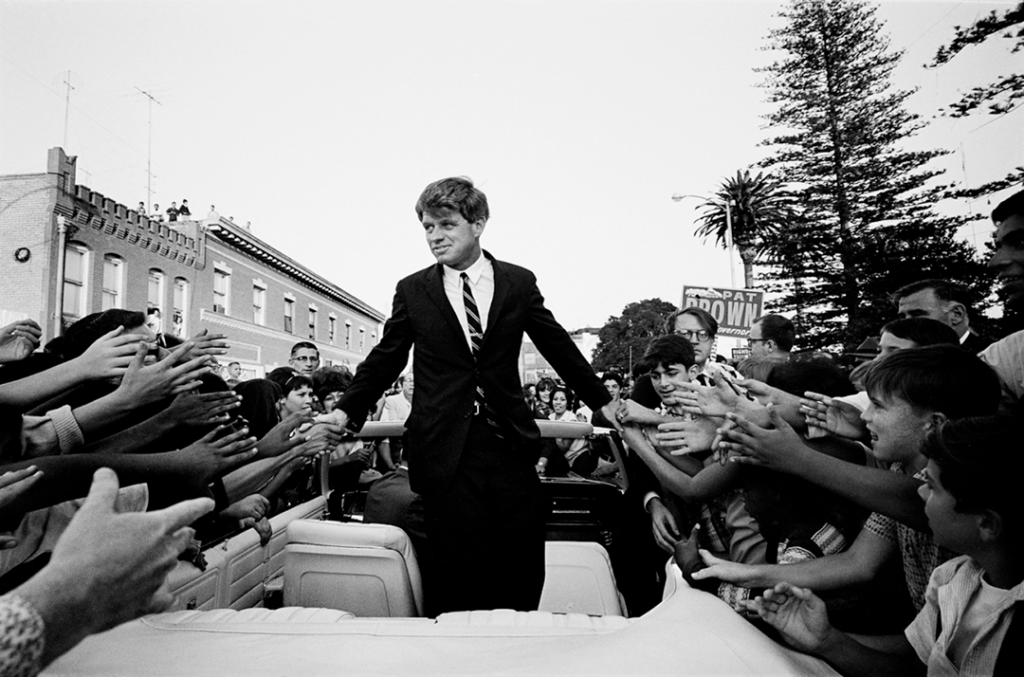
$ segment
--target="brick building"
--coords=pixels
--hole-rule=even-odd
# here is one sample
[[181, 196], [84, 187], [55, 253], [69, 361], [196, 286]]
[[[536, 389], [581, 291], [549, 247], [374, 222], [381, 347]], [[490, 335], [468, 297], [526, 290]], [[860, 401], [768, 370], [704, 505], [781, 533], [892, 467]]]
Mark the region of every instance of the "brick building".
[[31, 317], [44, 327], [44, 342], [58, 334], [58, 321], [68, 324], [87, 314], [110, 308], [135, 310], [160, 309], [163, 332], [187, 338], [203, 328], [227, 335], [232, 349], [220, 362], [239, 361], [250, 378], [287, 362], [291, 345], [304, 339], [318, 345], [323, 363], [356, 365], [379, 340], [384, 315], [228, 220], [212, 214], [206, 219], [159, 222], [76, 183], [76, 160], [57, 148], [49, 150], [46, 174], [0, 176], [0, 318]]

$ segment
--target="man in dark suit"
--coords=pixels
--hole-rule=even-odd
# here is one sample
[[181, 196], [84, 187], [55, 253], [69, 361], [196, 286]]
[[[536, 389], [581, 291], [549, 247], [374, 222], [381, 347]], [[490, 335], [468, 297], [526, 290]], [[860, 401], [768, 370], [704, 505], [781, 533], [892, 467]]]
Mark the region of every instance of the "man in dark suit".
[[992, 342], [977, 334], [970, 326], [972, 300], [966, 290], [960, 285], [940, 279], [927, 279], [906, 285], [895, 292], [892, 296], [893, 301], [896, 306], [899, 319], [914, 317], [924, 317], [939, 321], [953, 328], [959, 337], [961, 345], [972, 353], [978, 353]]
[[546, 308], [532, 272], [495, 259], [481, 249], [480, 240], [489, 216], [486, 198], [467, 178], [451, 178], [432, 183], [421, 195], [415, 207], [436, 264], [398, 282], [391, 315], [379, 343], [361, 365], [350, 389], [344, 394], [332, 416], [341, 424], [358, 430], [381, 394], [404, 369], [411, 348], [417, 393], [406, 426], [406, 453], [412, 490], [423, 496], [432, 566], [425, 596], [430, 613], [487, 608], [537, 609], [544, 580], [544, 527], [547, 510], [534, 467], [538, 454], [539, 431], [522, 396], [518, 359], [525, 331], [558, 373], [594, 411], [607, 406], [606, 416], [615, 414], [609, 395], [565, 331]]

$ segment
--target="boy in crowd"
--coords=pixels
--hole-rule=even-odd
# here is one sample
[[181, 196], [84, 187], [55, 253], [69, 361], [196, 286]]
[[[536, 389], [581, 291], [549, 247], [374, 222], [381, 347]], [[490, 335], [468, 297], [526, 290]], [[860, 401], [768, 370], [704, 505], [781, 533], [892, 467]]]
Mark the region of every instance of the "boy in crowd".
[[781, 633], [786, 642], [800, 650], [821, 656], [846, 675], [871, 675], [916, 672], [924, 662], [928, 674], [999, 675], [1020, 668], [1021, 650], [1019, 641], [1005, 641], [1012, 627], [1019, 636], [1021, 619], [1013, 624], [1016, 611], [1024, 599], [1024, 553], [1019, 546], [1024, 530], [1024, 511], [1017, 495], [1024, 459], [1019, 452], [1024, 426], [1019, 419], [1006, 416], [972, 418], [950, 421], [930, 432], [920, 450], [927, 459], [926, 482], [919, 490], [932, 532], [938, 545], [964, 554], [937, 567], [930, 578], [923, 608], [902, 636], [859, 638], [839, 632], [830, 625], [822, 601], [809, 590], [782, 582], [748, 605]]
[[[823, 590], [871, 582], [885, 562], [900, 553], [908, 590], [916, 611], [923, 608], [925, 588], [933, 569], [953, 555], [937, 546], [928, 530], [920, 501], [916, 496], [927, 462], [920, 448], [926, 433], [947, 420], [995, 414], [1000, 390], [995, 374], [976, 357], [955, 346], [938, 345], [917, 349], [901, 350], [877, 362], [865, 378], [871, 404], [863, 415], [872, 439], [872, 454], [879, 460], [891, 464], [891, 472], [835, 461], [830, 476], [799, 470], [802, 463], [819, 471], [823, 468], [793, 430], [773, 411], [771, 418], [774, 429], [764, 429], [731, 414], [739, 427], [726, 433], [727, 441], [723, 443], [731, 451], [772, 447], [777, 463], [768, 465], [811, 481], [874, 511], [849, 550], [839, 554], [793, 565], [738, 565], [701, 553], [709, 568], [693, 573], [693, 579], [717, 578], [749, 587], [767, 587], [782, 582]], [[906, 487], [913, 492], [908, 499]]]

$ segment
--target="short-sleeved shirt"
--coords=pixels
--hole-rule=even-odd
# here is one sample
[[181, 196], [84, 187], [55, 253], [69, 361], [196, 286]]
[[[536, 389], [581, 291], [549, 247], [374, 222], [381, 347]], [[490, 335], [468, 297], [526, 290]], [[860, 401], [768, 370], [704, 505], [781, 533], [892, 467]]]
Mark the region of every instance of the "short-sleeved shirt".
[[[899, 546], [908, 591], [915, 610], [920, 611], [925, 603], [925, 593], [933, 571], [942, 563], [956, 556], [956, 553], [937, 545], [930, 533], [916, 530], [880, 513], [873, 513], [864, 524], [864, 528], [875, 535]], [[902, 472], [902, 463], [893, 463], [890, 470], [894, 472]], [[924, 469], [913, 476], [922, 480], [926, 479]]]
[[952, 641], [962, 641], [956, 635], [963, 618], [978, 597], [984, 572], [977, 562], [966, 556], [959, 556], [937, 567], [931, 577], [925, 595], [925, 605], [904, 633], [922, 662], [926, 663], [929, 677], [942, 676], [993, 675], [1000, 648], [1013, 617], [1016, 603], [1024, 600], [1024, 582], [1015, 586], [988, 612], [967, 647], [960, 665], [955, 665], [950, 659]]

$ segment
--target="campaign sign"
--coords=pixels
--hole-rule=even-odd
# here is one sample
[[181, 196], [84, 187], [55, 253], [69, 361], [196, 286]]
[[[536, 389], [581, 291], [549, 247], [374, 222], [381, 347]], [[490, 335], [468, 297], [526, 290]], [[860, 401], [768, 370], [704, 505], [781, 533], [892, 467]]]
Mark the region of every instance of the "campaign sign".
[[747, 337], [754, 319], [763, 314], [763, 292], [755, 290], [735, 289], [683, 285], [682, 308], [694, 306], [707, 310], [718, 323], [718, 334], [724, 336]]

